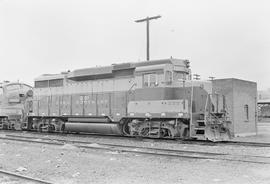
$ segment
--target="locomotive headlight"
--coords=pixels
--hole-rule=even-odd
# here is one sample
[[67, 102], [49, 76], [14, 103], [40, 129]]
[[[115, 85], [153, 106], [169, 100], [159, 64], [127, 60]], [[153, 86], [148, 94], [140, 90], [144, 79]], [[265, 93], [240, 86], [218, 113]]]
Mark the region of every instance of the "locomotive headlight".
[[152, 115], [150, 113], [146, 113], [145, 115], [146, 117], [150, 117]]
[[183, 117], [184, 114], [180, 112], [181, 113], [178, 113], [179, 118], [180, 117]]
[[162, 112], [164, 113], [161, 113], [161, 116], [164, 117], [166, 116], [166, 113]]
[[134, 113], [130, 113], [130, 116], [134, 116], [135, 114]]

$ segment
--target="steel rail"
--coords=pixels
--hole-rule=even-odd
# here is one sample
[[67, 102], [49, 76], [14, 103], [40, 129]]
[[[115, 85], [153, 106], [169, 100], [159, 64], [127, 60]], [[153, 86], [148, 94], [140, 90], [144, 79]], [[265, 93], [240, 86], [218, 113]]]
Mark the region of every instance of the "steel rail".
[[[245, 146], [260, 147], [270, 147], [270, 143], [256, 142], [250, 142], [246, 141], [248, 142], [242, 141], [226, 141], [228, 142], [223, 142], [221, 143], [231, 145], [241, 146]], [[220, 142], [219, 144], [221, 144]]]
[[[75, 146], [79, 148], [93, 149], [98, 150], [104, 150], [124, 152], [140, 154], [148, 155], [172, 157], [180, 158], [180, 157], [184, 158], [197, 159], [205, 159], [218, 160], [231, 161], [244, 162], [262, 164], [270, 164], [270, 162], [263, 161], [249, 160], [242, 159], [230, 158], [231, 157], [240, 157], [238, 156], [253, 158], [257, 158], [255, 159], [261, 158], [265, 159], [265, 158], [269, 159], [270, 157], [265, 157], [245, 155], [233, 155], [220, 153], [202, 152], [193, 151], [160, 149], [131, 146], [118, 145], [114, 145], [106, 144], [107, 145], [97, 144], [100, 146], [96, 146], [90, 145], [94, 143], [86, 142], [87, 143], [80, 141], [72, 141], [54, 140], [50, 139], [45, 141], [39, 141], [43, 139], [34, 137], [32, 138], [23, 138], [23, 136], [19, 137], [21, 138], [16, 137], [12, 138], [4, 137], [0, 137], [0, 139], [15, 141], [27, 142], [36, 143], [55, 145], [59, 145], [63, 146], [67, 143], [71, 143]], [[54, 142], [49, 142], [49, 141], [53, 141]], [[121, 148], [123, 149], [118, 149]], [[191, 155], [194, 154], [196, 155]]]
[[114, 135], [106, 135], [92, 134], [88, 134], [84, 133], [76, 134], [71, 133], [65, 134], [54, 132], [50, 133], [46, 132], [39, 133], [41, 132], [27, 131], [9, 130], [0, 130], [0, 132], [3, 132], [8, 133], [13, 132], [23, 134], [21, 133], [44, 135], [55, 135], [63, 137], [79, 137], [88, 138], [86, 137], [93, 138], [99, 138], [120, 139], [125, 139], [134, 141], [138, 141], [149, 142], [149, 141], [156, 142], [162, 142], [176, 144], [174, 143], [185, 144], [190, 144], [204, 146], [239, 146], [260, 147], [270, 147], [270, 143], [257, 142], [239, 141], [231, 141], [217, 142], [213, 142], [201, 140], [193, 140], [173, 139], [164, 139], [166, 138], [160, 139], [147, 138], [139, 137], [125, 137]]
[[233, 146], [240, 146], [259, 147], [270, 147], [270, 143], [257, 142], [241, 141], [232, 141], [214, 142], [203, 140], [195, 140], [197, 139], [191, 140], [193, 139], [188, 140], [177, 138], [173, 139], [161, 138], [161, 139], [142, 137], [126, 137], [115, 135], [108, 135], [92, 134], [82, 133], [78, 134], [70, 133], [64, 134], [56, 132], [49, 133], [47, 132], [41, 132], [43, 133], [33, 131], [29, 131], [9, 130], [0, 130], [0, 132], [8, 132], [6, 133], [13, 132], [19, 133], [36, 134], [55, 135], [65, 137], [69, 137], [67, 136], [74, 137], [81, 137], [86, 138], [84, 137], [95, 138], [99, 138], [120, 139], [126, 139], [134, 141], [142, 141], [147, 142], [151, 141], [156, 142], [175, 143], [184, 144], [192, 144], [204, 146], [220, 146], [220, 145], [224, 146], [228, 145]]
[[9, 135], [5, 135], [8, 137], [22, 138], [29, 139], [38, 139], [48, 141], [52, 141], [65, 142], [75, 144], [97, 144], [103, 146], [119, 147], [126, 148], [141, 149], [145, 149], [155, 151], [164, 151], [171, 152], [176, 153], [174, 152], [183, 153], [197, 154], [214, 155], [229, 155], [225, 153], [215, 153], [211, 152], [195, 151], [181, 150], [173, 149], [157, 148], [153, 148], [138, 146], [133, 146], [117, 144], [100, 143], [87, 141], [68, 140], [62, 139], [46, 138], [42, 137], [43, 138], [37, 137], [39, 138], [27, 136]]
[[[183, 150], [160, 148], [156, 148], [137, 146], [132, 146], [117, 144], [99, 143], [95, 142], [70, 140], [60, 139], [42, 138], [39, 137], [39, 138], [28, 136], [9, 135], [7, 135], [5, 136], [18, 138], [33, 139], [38, 139], [47, 141], [51, 141], [64, 142], [75, 144], [87, 144], [85, 145], [97, 144], [102, 146], [117, 147], [127, 148], [138, 149], [146, 149], [152, 151], [162, 151], [174, 153], [183, 153], [196, 154], [206, 155], [220, 156], [231, 155], [233, 154], [223, 153], [206, 152], [202, 151], [195, 151]], [[238, 155], [234, 154], [233, 156], [247, 156], [252, 157], [265, 158], [270, 159], [270, 157], [266, 156], [247, 155]]]
[[27, 176], [12, 172], [8, 171], [7, 171], [0, 169], [0, 173], [5, 175], [12, 176], [12, 177], [21, 179], [31, 181], [35, 183], [46, 184], [54, 184], [51, 182], [40, 179], [35, 178]]

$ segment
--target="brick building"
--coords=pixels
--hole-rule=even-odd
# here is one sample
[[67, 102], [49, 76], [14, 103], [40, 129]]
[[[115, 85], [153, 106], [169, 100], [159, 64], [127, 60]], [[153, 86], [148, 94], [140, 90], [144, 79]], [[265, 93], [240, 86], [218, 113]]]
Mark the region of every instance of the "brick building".
[[232, 122], [231, 130], [234, 136], [243, 136], [256, 135], [257, 129], [257, 83], [249, 81], [232, 78], [226, 79], [217, 79], [213, 81], [213, 88], [214, 92], [224, 94], [226, 99], [226, 105], [228, 113], [229, 118]]

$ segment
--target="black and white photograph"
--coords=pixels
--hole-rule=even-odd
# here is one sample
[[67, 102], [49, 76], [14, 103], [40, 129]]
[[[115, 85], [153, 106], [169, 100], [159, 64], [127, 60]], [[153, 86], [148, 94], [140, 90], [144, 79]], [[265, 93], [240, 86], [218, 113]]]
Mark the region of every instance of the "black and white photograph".
[[266, 0], [82, 0], [0, 0], [0, 184], [246, 184], [270, 184], [270, 1]]

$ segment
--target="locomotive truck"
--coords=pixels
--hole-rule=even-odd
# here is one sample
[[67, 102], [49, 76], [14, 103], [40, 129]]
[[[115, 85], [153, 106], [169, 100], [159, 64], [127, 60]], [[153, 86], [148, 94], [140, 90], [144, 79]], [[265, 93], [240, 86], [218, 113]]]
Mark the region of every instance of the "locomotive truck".
[[[45, 74], [38, 77], [35, 80], [34, 88], [24, 92], [18, 91], [16, 98], [18, 98], [17, 104], [21, 110], [20, 118], [17, 118], [16, 122], [20, 122], [20, 126], [12, 126], [10, 113], [1, 111], [2, 115], [1, 121], [5, 126], [0, 127], [7, 129], [18, 128], [24, 130], [46, 132], [78, 132], [142, 137], [161, 138], [169, 138], [198, 139], [216, 141], [228, 140], [230, 137], [230, 126], [231, 122], [227, 120], [226, 103], [225, 97], [221, 94], [217, 94], [213, 91], [211, 81], [195, 81], [191, 80], [191, 72], [188, 60], [169, 58], [171, 59], [156, 60], [133, 63], [112, 64], [110, 66], [87, 68], [56, 74]], [[1, 105], [5, 109], [16, 109], [10, 97], [10, 99]], [[10, 83], [5, 85], [4, 89], [9, 86], [20, 85], [15, 83]]]

